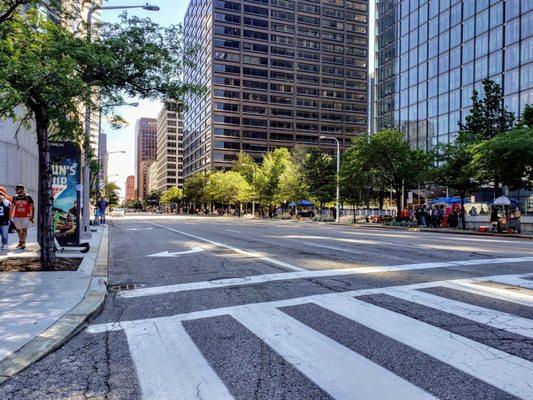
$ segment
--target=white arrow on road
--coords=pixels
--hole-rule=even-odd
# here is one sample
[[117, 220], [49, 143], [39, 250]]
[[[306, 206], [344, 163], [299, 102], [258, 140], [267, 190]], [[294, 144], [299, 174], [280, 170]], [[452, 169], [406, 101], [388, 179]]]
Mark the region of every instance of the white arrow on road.
[[163, 252], [150, 255], [147, 255], [147, 257], [177, 257], [181, 255], [197, 253], [204, 251], [204, 249], [200, 247], [194, 247], [190, 250], [178, 252], [171, 252], [165, 251]]

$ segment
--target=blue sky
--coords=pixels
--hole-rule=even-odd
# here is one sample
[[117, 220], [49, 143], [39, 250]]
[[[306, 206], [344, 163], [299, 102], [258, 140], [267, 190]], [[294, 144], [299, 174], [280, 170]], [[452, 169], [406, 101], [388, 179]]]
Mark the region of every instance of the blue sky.
[[[135, 121], [142, 117], [149, 117], [156, 118], [161, 106], [159, 102], [142, 101], [130, 99], [130, 101], [137, 101], [141, 104], [137, 108], [129, 107], [121, 107], [116, 110], [129, 124], [121, 130], [111, 129], [108, 123], [103, 125], [104, 132], [108, 134], [108, 152], [126, 150], [127, 154], [112, 154], [109, 158], [108, 175], [119, 174], [109, 178], [120, 186], [122, 190], [121, 196], [123, 197], [126, 177], [134, 174], [135, 151], [134, 134]], [[125, 5], [141, 5], [146, 2], [161, 7], [159, 12], [151, 12], [140, 9], [130, 10], [130, 14], [150, 18], [163, 26], [182, 23], [189, 0], [105, 0], [104, 5], [112, 6]], [[374, 0], [370, 0], [369, 4], [370, 10], [370, 38], [369, 49], [374, 49], [373, 34], [373, 16]], [[115, 22], [122, 11], [103, 11], [103, 21]], [[373, 55], [371, 51], [369, 65], [373, 65]]]
[[[128, 175], [134, 175], [135, 146], [134, 143], [134, 130], [136, 120], [141, 117], [151, 117], [155, 118], [160, 110], [161, 104], [157, 102], [140, 101], [136, 99], [140, 103], [138, 107], [121, 107], [117, 108], [117, 112], [128, 122], [127, 126], [120, 130], [112, 129], [109, 124], [103, 123], [103, 130], [108, 136], [108, 152], [125, 150], [127, 154], [113, 154], [109, 155], [108, 174], [111, 175], [118, 174], [118, 176], [113, 176], [108, 179], [115, 182], [122, 188], [122, 192], [121, 196], [124, 196], [124, 191], [125, 181]], [[182, 23], [185, 12], [188, 4], [188, 0], [142, 0], [138, 1], [126, 0], [109, 0], [104, 2], [104, 6], [133, 5], [141, 5], [147, 2], [160, 7], [160, 11], [156, 12], [151, 12], [140, 9], [134, 9], [129, 11], [129, 15], [136, 15], [142, 17], [148, 17], [163, 26], [168, 26], [174, 24]], [[103, 10], [103, 20], [107, 22], [115, 22], [122, 11], [107, 11]]]

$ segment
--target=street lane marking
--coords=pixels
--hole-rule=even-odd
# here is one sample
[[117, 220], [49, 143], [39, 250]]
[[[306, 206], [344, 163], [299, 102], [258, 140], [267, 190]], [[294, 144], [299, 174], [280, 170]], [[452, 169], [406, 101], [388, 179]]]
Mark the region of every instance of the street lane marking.
[[240, 231], [232, 229], [225, 229], [225, 231], [233, 232], [238, 233], [242, 233]]
[[500, 258], [428, 263], [409, 264], [389, 266], [365, 267], [360, 267], [340, 269], [322, 270], [308, 270], [270, 274], [256, 275], [238, 278], [231, 278], [208, 281], [140, 288], [117, 293], [117, 296], [127, 298], [157, 295], [168, 293], [173, 293], [186, 291], [217, 288], [235, 286], [247, 285], [277, 281], [335, 276], [363, 274], [386, 272], [402, 271], [451, 267], [462, 266], [471, 266], [489, 264], [500, 264], [515, 263], [533, 261], [533, 257], [520, 257], [518, 258]]
[[250, 257], [257, 258], [270, 264], [278, 266], [295, 271], [308, 271], [303, 268], [298, 267], [284, 262], [260, 255], [260, 254], [255, 253], [239, 249], [232, 246], [217, 242], [195, 235], [171, 228], [162, 225], [147, 221], [147, 223], [157, 226], [170, 231], [202, 241], [221, 247], [226, 248], [243, 255]]
[[194, 247], [189, 250], [177, 252], [170, 252], [166, 251], [149, 255], [145, 256], [148, 257], [177, 257], [180, 255], [192, 254], [202, 252], [204, 251], [204, 249], [200, 247]]
[[401, 299], [452, 314], [483, 324], [510, 332], [528, 337], [533, 338], [533, 320], [494, 310], [481, 307], [416, 290], [400, 289], [396, 289], [387, 292], [386, 294]]
[[479, 242], [497, 243], [516, 244], [527, 244], [522, 241], [511, 240], [513, 239], [511, 238], [506, 239], [490, 238], [472, 238], [452, 237], [440, 236], [435, 239], [444, 240], [466, 241]]
[[150, 228], [130, 228], [125, 230], [132, 231], [140, 231], [151, 230], [155, 229], [152, 227], [148, 227]]
[[[533, 306], [533, 298], [528, 301], [516, 298], [517, 292], [508, 292], [491, 293], [483, 292], [463, 286], [477, 282], [488, 281], [504, 277], [523, 276], [533, 276], [533, 272], [529, 274], [484, 276], [468, 279], [458, 279], [426, 282], [422, 283], [365, 289], [343, 292], [339, 292], [321, 295], [314, 295], [268, 302], [256, 303], [257, 304], [269, 304], [275, 307], [283, 307], [304, 304], [323, 297], [336, 296], [347, 297], [377, 294], [387, 294], [390, 290], [402, 289], [412, 290], [442, 286], [465, 291], [528, 306]], [[187, 320], [192, 320], [230, 314], [243, 305], [237, 305], [173, 315], [174, 316], [158, 317], [127, 321], [121, 321], [90, 325], [86, 328], [88, 333], [100, 333], [108, 331], [117, 331], [132, 326], [161, 321], [173, 321], [177, 322]]]
[[384, 368], [291, 317], [285, 313], [273, 307], [266, 305], [256, 305], [249, 307], [244, 307], [232, 313], [232, 317], [241, 323], [292, 365], [334, 398], [346, 400], [355, 399], [379, 400], [386, 399], [436, 399], [435, 397]]
[[513, 395], [525, 399], [533, 399], [533, 363], [464, 337], [395, 312], [352, 298], [341, 297], [333, 298], [324, 297], [314, 302], [319, 305], [411, 347]]
[[361, 254], [361, 252], [359, 251], [355, 251], [343, 248], [332, 246], [323, 245], [315, 243], [307, 242], [303, 242], [303, 244], [311, 246], [313, 246], [330, 249], [338, 251], [346, 252], [356, 254]]
[[503, 277], [496, 280], [495, 279], [496, 282], [527, 289], [532, 290], [533, 290], [533, 281], [528, 279], [524, 279], [519, 277]]
[[[519, 291], [512, 291], [501, 288], [490, 287], [485, 285], [481, 285], [470, 282], [451, 282], [449, 283], [445, 283], [443, 286], [453, 289], [460, 290], [479, 295], [494, 297], [494, 298], [508, 301], [527, 306], [533, 307], [533, 297]], [[512, 293], [512, 297], [508, 296]]]
[[180, 322], [161, 322], [128, 327], [125, 331], [131, 355], [134, 363], [143, 400], [169, 400], [180, 399], [189, 400], [198, 399], [209, 400], [234, 399], [231, 395], [219, 377], [203, 356]]

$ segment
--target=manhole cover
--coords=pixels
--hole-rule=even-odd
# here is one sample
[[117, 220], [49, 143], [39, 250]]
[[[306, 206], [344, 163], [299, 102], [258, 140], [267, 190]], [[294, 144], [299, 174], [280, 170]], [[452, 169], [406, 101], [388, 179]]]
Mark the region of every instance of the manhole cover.
[[142, 284], [124, 284], [122, 285], [116, 285], [110, 286], [108, 290], [111, 292], [117, 292], [122, 291], [131, 290], [144, 287], [146, 285]]

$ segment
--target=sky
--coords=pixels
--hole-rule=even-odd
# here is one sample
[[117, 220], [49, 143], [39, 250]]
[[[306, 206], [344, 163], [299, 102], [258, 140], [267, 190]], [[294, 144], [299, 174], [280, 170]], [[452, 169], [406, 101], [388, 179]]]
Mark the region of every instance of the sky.
[[[124, 197], [125, 183], [127, 176], [134, 175], [135, 167], [135, 122], [142, 117], [156, 118], [161, 108], [161, 102], [135, 99], [127, 99], [126, 102], [139, 102], [139, 107], [132, 107], [124, 106], [116, 108], [116, 112], [126, 120], [128, 125], [120, 129], [114, 129], [104, 121], [102, 126], [103, 132], [107, 134], [108, 152], [121, 151], [126, 151], [125, 154], [117, 153], [109, 155], [108, 170], [109, 181], [117, 183], [122, 191], [120, 196]], [[139, 9], [130, 10], [128, 14], [149, 18], [163, 26], [182, 23], [189, 0], [105, 0], [103, 6], [130, 5], [142, 5], [146, 2], [160, 7], [160, 11], [152, 12]], [[116, 22], [122, 11], [118, 10], [103, 10], [103, 22]], [[369, 49], [373, 49], [373, 37], [374, 33], [373, 24], [374, 18], [373, 14], [374, 6], [374, 0], [370, 0], [370, 29], [369, 34], [370, 42]], [[369, 64], [373, 70], [374, 59], [373, 51], [370, 51]]]

